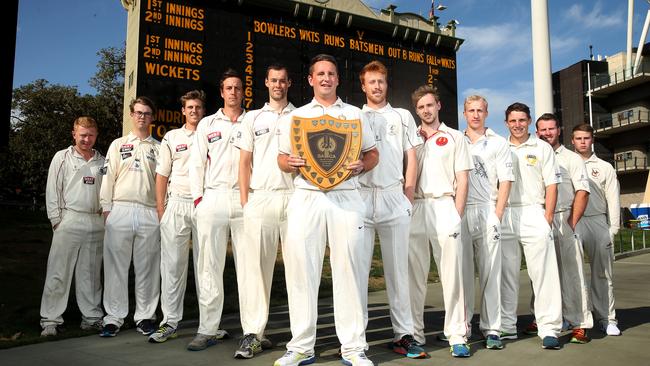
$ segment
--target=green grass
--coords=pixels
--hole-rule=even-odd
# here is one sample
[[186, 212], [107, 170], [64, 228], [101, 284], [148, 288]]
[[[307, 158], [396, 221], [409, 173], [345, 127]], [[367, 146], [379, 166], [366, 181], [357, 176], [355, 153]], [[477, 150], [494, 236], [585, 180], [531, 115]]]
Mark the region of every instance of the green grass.
[[614, 249], [616, 254], [621, 253], [628, 252], [633, 250], [632, 245], [632, 238], [634, 238], [634, 250], [638, 250], [643, 248], [643, 242], [645, 236], [645, 243], [646, 248], [650, 248], [650, 231], [646, 230], [632, 229], [623, 228], [619, 230], [619, 233], [615, 236], [614, 243]]

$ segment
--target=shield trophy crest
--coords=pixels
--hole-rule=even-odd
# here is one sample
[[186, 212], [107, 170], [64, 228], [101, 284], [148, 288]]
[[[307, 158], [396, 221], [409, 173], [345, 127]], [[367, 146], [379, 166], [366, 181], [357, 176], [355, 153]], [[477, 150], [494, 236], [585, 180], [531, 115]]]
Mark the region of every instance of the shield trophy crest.
[[291, 122], [291, 139], [293, 151], [307, 162], [300, 170], [301, 174], [313, 184], [325, 191], [330, 190], [345, 180], [351, 175], [351, 171], [346, 168], [347, 164], [359, 159], [361, 149], [362, 127], [361, 120], [341, 120], [328, 115], [310, 118], [294, 117]]

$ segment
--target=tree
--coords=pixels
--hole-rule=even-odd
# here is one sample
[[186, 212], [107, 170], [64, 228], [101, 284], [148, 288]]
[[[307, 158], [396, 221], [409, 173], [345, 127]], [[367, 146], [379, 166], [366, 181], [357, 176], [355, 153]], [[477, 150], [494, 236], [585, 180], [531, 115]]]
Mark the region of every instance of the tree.
[[85, 115], [95, 118], [99, 125], [99, 137], [95, 148], [104, 154], [110, 143], [122, 133], [123, 88], [124, 78], [124, 48], [118, 49], [110, 47], [99, 51], [98, 71], [89, 82], [98, 91], [97, 95], [80, 95], [76, 87], [53, 84], [41, 79], [14, 89], [12, 104], [12, 110], [16, 113], [12, 118], [8, 149], [0, 156], [5, 163], [0, 166], [0, 186], [30, 192], [41, 198], [44, 194], [50, 160], [55, 152], [68, 146], [73, 142], [71, 134], [73, 120], [80, 116]]

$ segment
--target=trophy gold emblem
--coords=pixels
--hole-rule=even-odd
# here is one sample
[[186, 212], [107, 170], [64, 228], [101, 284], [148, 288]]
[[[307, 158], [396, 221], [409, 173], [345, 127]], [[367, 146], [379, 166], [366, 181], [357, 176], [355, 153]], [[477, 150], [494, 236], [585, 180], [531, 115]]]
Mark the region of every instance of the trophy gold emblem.
[[304, 178], [325, 191], [332, 189], [344, 181], [351, 175], [351, 171], [347, 169], [347, 164], [358, 160], [361, 152], [362, 132], [362, 125], [360, 120], [341, 120], [328, 115], [310, 118], [294, 117], [291, 122], [291, 136], [292, 148], [295, 153], [307, 162], [299, 169]]

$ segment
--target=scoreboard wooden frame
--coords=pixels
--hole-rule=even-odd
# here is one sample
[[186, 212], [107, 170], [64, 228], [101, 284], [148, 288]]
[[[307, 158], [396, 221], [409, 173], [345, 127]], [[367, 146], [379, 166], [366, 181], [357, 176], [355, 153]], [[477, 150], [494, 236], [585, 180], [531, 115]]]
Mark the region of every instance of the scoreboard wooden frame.
[[[259, 109], [269, 98], [264, 82], [266, 68], [271, 62], [287, 65], [292, 81], [288, 99], [297, 106], [307, 103], [313, 96], [306, 77], [309, 61], [316, 53], [332, 54], [338, 60], [340, 83], [337, 94], [346, 102], [361, 107], [366, 101], [357, 75], [363, 66], [374, 59], [383, 62], [389, 70], [388, 99], [392, 105], [413, 110], [409, 96], [419, 85], [430, 84], [438, 86], [443, 106], [440, 119], [451, 126], [458, 126], [456, 52], [462, 40], [446, 34], [430, 22], [415, 14], [395, 13], [391, 6], [377, 15], [359, 1], [341, 0], [183, 0], [139, 0], [134, 2], [129, 17], [137, 19], [137, 81], [126, 75], [125, 106], [136, 95], [147, 95], [155, 101], [159, 109], [151, 133], [159, 140], [169, 129], [181, 127], [183, 121], [180, 112], [180, 96], [193, 89], [202, 89], [207, 93], [206, 113], [214, 113], [222, 104], [218, 83], [221, 73], [229, 67], [241, 73], [244, 89], [244, 109]], [[127, 74], [129, 69], [129, 49], [127, 44]], [[388, 23], [381, 17], [395, 20]], [[132, 85], [135, 89], [127, 92]]]

